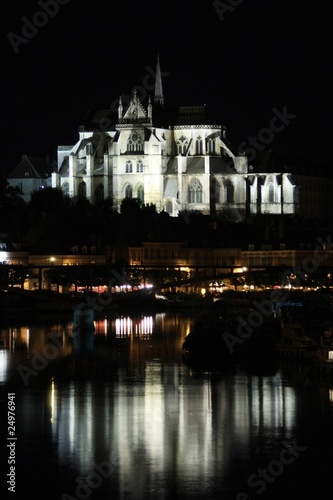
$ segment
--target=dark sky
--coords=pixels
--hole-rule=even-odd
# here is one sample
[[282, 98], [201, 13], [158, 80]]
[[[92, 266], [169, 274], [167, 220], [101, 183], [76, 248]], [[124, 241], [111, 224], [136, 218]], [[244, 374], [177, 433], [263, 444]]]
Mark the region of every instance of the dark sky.
[[[60, 11], [54, 16], [36, 17], [44, 0], [13, 1], [6, 3], [6, 12], [2, 10], [2, 41], [4, 48], [4, 66], [1, 78], [4, 128], [2, 132], [2, 172], [8, 172], [16, 165], [22, 154], [56, 157], [57, 145], [74, 144], [78, 137], [78, 127], [83, 121], [88, 109], [107, 109], [120, 94], [128, 94], [134, 86], [143, 85], [148, 67], [155, 69], [157, 49], [160, 54], [162, 71], [169, 74], [164, 80], [165, 102], [188, 104], [206, 104], [215, 123], [226, 125], [229, 139], [235, 143], [247, 142], [250, 135], [257, 136], [263, 128], [270, 127], [274, 109], [296, 115], [283, 130], [275, 134], [269, 146], [275, 151], [289, 154], [291, 161], [294, 154], [302, 154], [305, 160], [329, 162], [331, 145], [332, 83], [332, 13], [330, 0], [227, 0], [223, 2], [183, 0], [165, 2], [96, 0], [62, 0], [68, 4], [58, 5]], [[45, 24], [24, 43], [17, 43], [16, 54], [7, 33], [23, 36], [24, 18]], [[223, 4], [230, 7], [223, 12]]]

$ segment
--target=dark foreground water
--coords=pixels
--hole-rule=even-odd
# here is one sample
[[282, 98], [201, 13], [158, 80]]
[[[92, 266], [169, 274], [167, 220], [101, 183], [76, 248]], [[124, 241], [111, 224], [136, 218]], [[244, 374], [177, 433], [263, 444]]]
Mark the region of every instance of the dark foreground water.
[[[300, 367], [271, 367], [264, 372], [259, 366], [250, 371], [238, 366], [227, 372], [201, 373], [193, 372], [182, 360], [181, 345], [193, 318], [180, 314], [163, 314], [98, 320], [92, 355], [78, 352], [73, 356], [73, 341], [68, 335], [71, 325], [64, 321], [49, 321], [37, 326], [7, 327], [1, 329], [0, 373], [1, 393], [1, 454], [5, 460], [1, 468], [1, 498], [45, 500], [102, 499], [263, 499], [330, 499], [333, 486], [333, 387], [316, 385]], [[15, 403], [15, 436], [8, 436], [8, 401]], [[15, 460], [11, 478], [15, 480], [15, 493], [9, 490], [10, 460]], [[8, 393], [16, 394], [8, 400]]]

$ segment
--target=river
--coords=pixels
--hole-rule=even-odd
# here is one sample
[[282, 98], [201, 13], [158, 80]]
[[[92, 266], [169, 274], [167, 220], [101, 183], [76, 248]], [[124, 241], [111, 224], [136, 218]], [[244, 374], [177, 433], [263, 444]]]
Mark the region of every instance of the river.
[[[104, 316], [96, 321], [93, 351], [89, 353], [73, 352], [73, 340], [71, 336], [71, 318], [49, 318], [38, 322], [1, 328], [0, 368], [2, 433], [1, 454], [5, 460], [1, 472], [1, 498], [33, 499], [37, 500], [110, 499], [230, 499], [245, 500], [261, 498], [286, 500], [298, 498], [321, 499], [327, 498], [333, 486], [333, 386], [314, 383], [300, 366], [275, 366], [268, 370], [246, 370], [238, 365], [227, 371], [194, 371], [183, 361], [181, 347], [185, 336], [189, 331], [194, 315], [172, 311], [144, 315]], [[15, 437], [8, 434], [8, 401], [15, 403]], [[10, 490], [10, 478], [14, 482], [15, 496]]]

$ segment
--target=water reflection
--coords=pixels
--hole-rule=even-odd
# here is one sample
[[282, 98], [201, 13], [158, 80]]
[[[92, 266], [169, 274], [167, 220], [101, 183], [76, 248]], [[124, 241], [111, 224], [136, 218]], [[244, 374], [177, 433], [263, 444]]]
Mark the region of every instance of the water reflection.
[[144, 317], [136, 318], [132, 319], [131, 317], [123, 317], [115, 319], [115, 333], [117, 338], [121, 338], [128, 337], [134, 334], [136, 338], [137, 337], [144, 339], [148, 339], [152, 336], [154, 327], [153, 322], [153, 316], [142, 316]]
[[[310, 404], [306, 396], [309, 384], [301, 373], [296, 373], [297, 379], [289, 381], [279, 369], [275, 374], [259, 375], [249, 374], [238, 367], [227, 373], [194, 373], [182, 362], [181, 345], [191, 323], [191, 318], [180, 314], [162, 314], [99, 318], [95, 322], [94, 356], [83, 364], [74, 357], [70, 323], [0, 330], [4, 348], [0, 350], [0, 382], [9, 381], [15, 363], [30, 359], [37, 348], [41, 351], [50, 338], [56, 338], [60, 343], [59, 356], [68, 361], [44, 378], [40, 386], [28, 386], [17, 395], [21, 410], [18, 416], [22, 458], [26, 453], [33, 456], [32, 465], [27, 464], [24, 488], [33, 488], [32, 484], [42, 484], [43, 499], [59, 498], [65, 493], [76, 499], [77, 479], [87, 477], [93, 470], [94, 464], [106, 461], [112, 464], [112, 473], [91, 497], [100, 499], [211, 498], [235, 498], [247, 485], [248, 476], [280, 454], [283, 440], [292, 440], [301, 433], [301, 444], [308, 446], [314, 457], [320, 445], [319, 435], [322, 431], [328, 441], [332, 435], [331, 427], [318, 428], [313, 425], [321, 411], [329, 421], [333, 411], [333, 391], [329, 386], [311, 391]], [[271, 488], [269, 498], [289, 498], [285, 492], [275, 497]], [[281, 478], [280, 484], [288, 488], [290, 479]], [[311, 431], [308, 445], [304, 429]], [[303, 472], [292, 480], [299, 484]], [[47, 456], [44, 452], [44, 446], [52, 450]], [[300, 460], [300, 469], [305, 465]]]
[[253, 438], [264, 435], [272, 454], [272, 439], [277, 438], [277, 447], [284, 439], [293, 437], [295, 430], [296, 400], [294, 388], [284, 386], [281, 376], [257, 378], [240, 373], [228, 378], [192, 377], [183, 366], [162, 363], [159, 359], [146, 363], [144, 372], [138, 370], [129, 374], [126, 369], [119, 370], [116, 379], [100, 385], [89, 382], [83, 385], [72, 382], [64, 387], [53, 381], [49, 389], [49, 398], [52, 402], [51, 423], [53, 441], [58, 444], [58, 460], [69, 467], [75, 467], [81, 475], [88, 474], [95, 460], [109, 460], [113, 465], [115, 474], [110, 480], [109, 491], [137, 492], [135, 498], [146, 498], [147, 491], [167, 490], [169, 477], [176, 479], [180, 489], [195, 488], [194, 482], [198, 481], [197, 489], [201, 491], [203, 478], [210, 482], [225, 476], [232, 469], [235, 459], [249, 460], [253, 452]]
[[24, 352], [28, 360], [31, 356], [31, 351], [36, 350], [41, 351], [45, 345], [54, 339], [56, 339], [63, 344], [62, 355], [66, 355], [70, 352], [71, 342], [68, 333], [73, 323], [69, 322], [65, 324], [59, 324], [57, 323], [45, 326], [45, 325], [40, 326], [40, 325], [29, 326], [23, 325], [18, 327], [2, 328], [0, 330], [0, 346], [2, 350], [8, 350], [15, 354], [17, 352]]
[[0, 350], [0, 383], [2, 383], [6, 381], [8, 376], [7, 372], [8, 368], [8, 362], [9, 354], [8, 352], [4, 350]]

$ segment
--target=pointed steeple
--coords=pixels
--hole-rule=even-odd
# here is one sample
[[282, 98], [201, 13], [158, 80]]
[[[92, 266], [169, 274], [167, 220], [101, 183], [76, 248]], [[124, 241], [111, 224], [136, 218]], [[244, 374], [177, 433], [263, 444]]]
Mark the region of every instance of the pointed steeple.
[[147, 107], [148, 114], [148, 118], [151, 124], [152, 120], [152, 108], [151, 97], [149, 94], [148, 103], [148, 109]]
[[164, 104], [164, 100], [162, 82], [161, 72], [160, 65], [159, 56], [158, 54], [157, 59], [156, 73], [155, 84], [154, 103], [157, 103], [163, 106]]
[[123, 109], [121, 95], [119, 99], [118, 112], [118, 119], [121, 120], [122, 120], [123, 114]]

